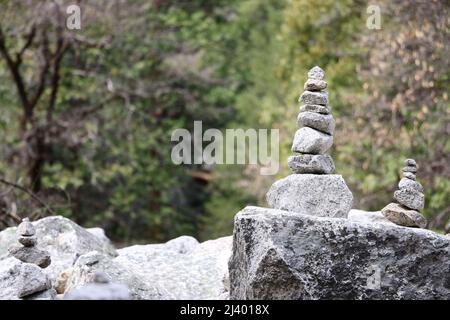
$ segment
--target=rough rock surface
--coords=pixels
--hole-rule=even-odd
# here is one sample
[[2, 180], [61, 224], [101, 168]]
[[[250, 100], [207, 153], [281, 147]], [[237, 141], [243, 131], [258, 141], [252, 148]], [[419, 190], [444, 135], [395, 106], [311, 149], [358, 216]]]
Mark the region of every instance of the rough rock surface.
[[75, 265], [67, 283], [67, 292], [90, 282], [95, 272], [101, 271], [108, 275], [113, 282], [124, 284], [130, 289], [133, 299], [219, 299], [228, 297], [226, 284], [228, 277], [227, 263], [231, 252], [231, 237], [225, 237], [200, 243], [192, 237], [184, 236], [172, 240], [164, 244], [137, 245], [117, 250], [119, 255], [114, 258], [106, 257], [95, 252], [89, 253], [80, 257]]
[[292, 151], [301, 153], [310, 154], [323, 154], [327, 152], [331, 147], [333, 143], [333, 136], [323, 133], [308, 127], [302, 127], [296, 131], [292, 147]]
[[304, 155], [290, 156], [288, 159], [288, 165], [291, 170], [295, 173], [303, 173], [326, 174], [330, 174], [334, 172], [335, 166], [332, 158], [328, 155], [316, 155], [302, 154]]
[[396, 203], [390, 203], [385, 207], [381, 210], [383, 214], [387, 219], [400, 226], [415, 227], [425, 228], [427, 224], [427, 220], [418, 212], [414, 210], [410, 210]]
[[247, 207], [235, 216], [233, 251], [229, 264], [230, 272], [230, 299], [450, 299], [450, 238], [424, 229], [408, 228], [382, 223], [362, 222], [305, 215], [280, 210], [256, 207]]
[[335, 125], [335, 120], [331, 114], [326, 115], [318, 113], [306, 111], [299, 113], [297, 120], [299, 127], [309, 127], [331, 135], [334, 133]]
[[401, 189], [394, 192], [394, 199], [398, 201], [399, 204], [406, 206], [406, 207], [411, 209], [421, 211], [424, 207], [424, 194], [414, 189], [410, 188], [405, 188], [407, 189]]
[[307, 74], [309, 79], [313, 79], [322, 80], [324, 77], [325, 73], [323, 69], [318, 66], [314, 66]]
[[[72, 266], [79, 256], [94, 250], [104, 253], [110, 256], [116, 256], [117, 254], [115, 250], [108, 240], [102, 239], [94, 235], [75, 223], [68, 219], [60, 216], [54, 216], [41, 219], [33, 223], [38, 241], [38, 248], [49, 252], [53, 262], [44, 270], [50, 277], [53, 283], [54, 283], [61, 272]], [[8, 257], [8, 248], [17, 242], [16, 227], [3, 230], [0, 234], [0, 264], [4, 258]]]
[[126, 285], [130, 290], [132, 298], [138, 300], [144, 299], [144, 300], [167, 299], [171, 296], [170, 295], [154, 285], [154, 284], [145, 280], [135, 269], [130, 266], [126, 266], [106, 255], [96, 251], [92, 251], [79, 257], [72, 269], [73, 269], [66, 284], [66, 292], [70, 292], [75, 291], [84, 286], [92, 282], [96, 272], [100, 271], [106, 273], [112, 282]]
[[345, 218], [352, 207], [353, 198], [352, 194], [341, 175], [327, 175], [305, 174], [293, 174], [275, 182], [270, 189], [266, 196], [269, 206], [273, 208], [318, 216], [325, 216], [339, 218]]
[[348, 214], [348, 220], [363, 223], [382, 223], [386, 224], [395, 225], [394, 223], [390, 221], [385, 217], [381, 211], [367, 211], [356, 209], [351, 209]]
[[15, 300], [44, 291], [50, 288], [51, 284], [49, 278], [42, 271], [39, 267], [33, 264], [24, 263], [13, 257], [4, 258], [0, 263], [0, 300]]

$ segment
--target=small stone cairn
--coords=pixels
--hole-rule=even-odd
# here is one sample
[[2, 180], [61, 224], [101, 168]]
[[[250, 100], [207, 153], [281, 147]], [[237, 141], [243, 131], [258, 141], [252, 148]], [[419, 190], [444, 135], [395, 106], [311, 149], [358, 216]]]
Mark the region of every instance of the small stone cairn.
[[18, 297], [24, 299], [51, 300], [56, 298], [56, 292], [51, 286], [51, 281], [47, 274], [42, 271], [42, 269], [48, 267], [51, 262], [50, 254], [46, 251], [41, 250], [36, 247], [37, 243], [36, 232], [34, 227], [28, 218], [24, 218], [17, 229], [18, 243], [9, 248], [9, 253], [15, 258], [21, 261], [22, 265], [20, 270], [21, 280], [18, 284]]
[[18, 241], [21, 245], [15, 245], [10, 248], [9, 249], [10, 254], [19, 260], [25, 263], [30, 263], [35, 264], [42, 268], [45, 268], [49, 266], [51, 262], [50, 254], [48, 252], [41, 250], [36, 247], [37, 241], [34, 227], [27, 217], [21, 221], [23, 222], [17, 228]]
[[328, 85], [324, 80], [324, 71], [319, 67], [315, 65], [308, 73], [308, 78], [304, 86], [305, 91], [301, 95], [299, 100], [305, 104], [300, 107], [300, 112], [297, 119], [298, 129], [295, 135], [292, 147], [292, 151], [300, 154], [288, 158], [288, 165], [294, 173], [329, 174], [335, 172], [335, 167], [332, 157], [326, 153], [331, 147], [333, 143], [333, 137], [335, 126], [335, 121], [331, 113], [331, 109], [328, 105], [328, 92], [324, 91]]
[[424, 197], [422, 185], [416, 181], [416, 175], [418, 168], [415, 159], [405, 159], [405, 166], [403, 169], [403, 176], [398, 185], [399, 190], [395, 191], [394, 198], [398, 203], [391, 203], [389, 204], [381, 210], [383, 214], [387, 219], [400, 226], [425, 228], [427, 224], [426, 220], [420, 212], [424, 207]]

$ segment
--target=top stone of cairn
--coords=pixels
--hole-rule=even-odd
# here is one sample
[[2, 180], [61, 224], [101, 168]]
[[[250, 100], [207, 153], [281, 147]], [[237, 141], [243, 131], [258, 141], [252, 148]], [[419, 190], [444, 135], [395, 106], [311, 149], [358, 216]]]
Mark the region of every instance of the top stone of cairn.
[[34, 236], [35, 234], [35, 229], [34, 227], [28, 218], [24, 218], [22, 221], [22, 223], [18, 226], [17, 233], [21, 236]]
[[308, 73], [308, 78], [311, 79], [321, 80], [323, 79], [325, 74], [324, 70], [317, 66], [314, 66]]

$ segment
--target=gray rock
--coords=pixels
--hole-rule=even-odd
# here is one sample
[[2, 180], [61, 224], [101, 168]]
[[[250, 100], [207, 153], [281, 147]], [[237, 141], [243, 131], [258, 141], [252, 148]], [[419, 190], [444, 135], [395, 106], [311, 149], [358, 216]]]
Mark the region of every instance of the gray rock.
[[51, 263], [51, 259], [49, 253], [45, 251], [37, 249], [36, 247], [25, 247], [20, 245], [16, 245], [11, 247], [9, 251], [12, 256], [21, 261], [27, 263], [31, 263], [36, 265], [42, 268], [48, 267]]
[[20, 280], [19, 282], [17, 296], [21, 298], [40, 292], [45, 291], [51, 288], [51, 282], [49, 278], [40, 268], [33, 264], [23, 263], [21, 269], [19, 273]]
[[124, 285], [115, 283], [111, 283], [110, 279], [105, 273], [101, 272], [96, 272], [93, 277], [93, 283], [86, 284], [77, 289], [70, 291], [64, 295], [64, 300], [131, 300], [131, 295], [129, 289]]
[[304, 155], [290, 156], [288, 159], [288, 165], [294, 173], [303, 173], [326, 174], [330, 174], [334, 172], [335, 166], [332, 158], [328, 155], [318, 155], [302, 154]]
[[298, 114], [297, 122], [299, 127], [309, 127], [331, 135], [334, 133], [335, 125], [335, 120], [331, 114], [325, 115], [317, 113], [311, 112], [302, 112]]
[[320, 216], [324, 216], [338, 218], [346, 218], [352, 206], [353, 196], [341, 175], [326, 175], [304, 174], [293, 174], [275, 182], [270, 189], [266, 196], [267, 201], [270, 207], [299, 213]]
[[[38, 240], [38, 248], [49, 252], [52, 259], [51, 265], [46, 268], [44, 272], [48, 273], [54, 284], [59, 274], [65, 270], [71, 267], [79, 256], [94, 250], [104, 253], [111, 256], [116, 256], [117, 254], [111, 243], [92, 234], [85, 229], [68, 219], [60, 216], [54, 216], [41, 219], [33, 223], [36, 230], [36, 236]], [[9, 247], [13, 246], [17, 240], [16, 232], [17, 228], [8, 228], [0, 232], [0, 265], [3, 258], [7, 257]]]
[[229, 263], [230, 275], [230, 299], [353, 299], [357, 300], [374, 299], [448, 299], [450, 295], [450, 238], [425, 229], [406, 228], [390, 224], [368, 223], [299, 214], [285, 211], [256, 207], [245, 207], [235, 218], [233, 241], [233, 252]]
[[308, 127], [304, 127], [297, 130], [295, 134], [293, 143], [292, 147], [292, 151], [295, 152], [310, 154], [323, 154], [327, 152], [331, 147], [333, 143], [333, 136], [324, 133]]
[[410, 172], [403, 172], [403, 177], [410, 179], [415, 181], [416, 179], [416, 175]]
[[306, 104], [307, 105], [302, 105], [299, 110], [301, 112], [308, 112], [306, 111], [313, 112], [323, 114], [330, 114], [331, 112], [331, 107], [329, 106], [316, 105]]
[[16, 259], [12, 257], [4, 258], [0, 263], [0, 300], [18, 300], [18, 286], [21, 281], [20, 278], [20, 273], [23, 263]]
[[26, 300], [56, 300], [57, 298], [57, 293], [55, 289], [51, 288], [50, 289], [24, 297], [23, 299]]
[[406, 166], [402, 169], [403, 171], [404, 172], [416, 173], [417, 171], [417, 167], [413, 166]]
[[141, 300], [148, 300], [169, 299], [170, 295], [159, 288], [153, 283], [148, 281], [136, 271], [136, 266], [125, 265], [114, 259], [110, 256], [100, 253], [96, 251], [92, 251], [79, 257], [74, 265], [67, 281], [65, 290], [66, 294], [70, 292], [74, 292], [88, 284], [93, 282], [94, 277], [97, 272], [104, 272], [112, 282], [124, 285], [129, 288], [132, 299]]
[[225, 282], [228, 277], [227, 263], [231, 252], [231, 236], [200, 243], [192, 237], [184, 236], [170, 241], [164, 244], [137, 245], [117, 250], [119, 254], [116, 258], [106, 258], [95, 253], [89, 253], [80, 257], [76, 263], [67, 282], [66, 292], [70, 291], [90, 282], [95, 272], [100, 271], [105, 272], [113, 282], [124, 284], [130, 289], [133, 299], [216, 299], [226, 297], [227, 291]]
[[37, 240], [36, 236], [19, 236], [18, 238], [18, 242], [24, 246], [27, 247], [32, 247], [36, 245], [37, 244]]
[[423, 187], [419, 182], [406, 178], [402, 178], [399, 183], [398, 185], [399, 189], [406, 189], [411, 188], [416, 190], [419, 192], [423, 193]]
[[127, 287], [123, 285], [119, 284], [111, 283], [90, 283], [92, 284], [87, 284], [77, 289], [70, 291], [64, 296], [64, 300], [131, 300], [131, 296], [129, 291]]
[[406, 167], [407, 166], [412, 166], [417, 167], [417, 164], [415, 160], [413, 159], [406, 159], [404, 163]]
[[35, 229], [34, 227], [28, 218], [24, 218], [18, 227], [17, 232], [18, 235], [27, 236], [34, 236], [35, 234]]
[[401, 204], [410, 209], [421, 211], [424, 207], [424, 194], [414, 189], [408, 188], [409, 189], [404, 189], [398, 190], [394, 192], [394, 199], [398, 201], [399, 204]]
[[312, 79], [308, 79], [305, 83], [304, 88], [305, 90], [312, 91], [317, 91], [324, 90], [327, 86], [327, 82], [323, 81], [324, 80]]
[[301, 95], [299, 100], [306, 104], [310, 104], [314, 105], [315, 104], [320, 105], [324, 105], [324, 106], [328, 105], [328, 92], [324, 91], [320, 92], [308, 91], [304, 91]]
[[381, 211], [372, 211], [374, 212], [355, 209], [351, 209], [348, 214], [348, 220], [357, 222], [362, 223], [366, 223], [370, 224], [374, 223], [389, 224], [393, 225], [394, 223], [390, 221], [385, 217]]
[[414, 227], [425, 228], [427, 224], [427, 220], [418, 212], [414, 210], [410, 210], [396, 203], [390, 203], [381, 210], [384, 216], [389, 220], [398, 225], [408, 227]]
[[316, 79], [321, 80], [323, 79], [325, 74], [324, 70], [317, 66], [316, 66], [309, 70], [308, 74], [308, 78], [311, 79]]

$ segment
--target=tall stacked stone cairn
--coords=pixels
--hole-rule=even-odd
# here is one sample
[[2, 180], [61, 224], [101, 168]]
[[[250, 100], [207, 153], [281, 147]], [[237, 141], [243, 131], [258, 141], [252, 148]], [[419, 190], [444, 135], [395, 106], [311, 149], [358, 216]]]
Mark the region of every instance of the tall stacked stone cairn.
[[18, 298], [27, 299], [54, 299], [56, 295], [56, 291], [51, 286], [51, 281], [47, 274], [42, 271], [42, 269], [48, 267], [51, 262], [50, 254], [46, 251], [37, 248], [37, 243], [36, 232], [34, 227], [28, 218], [24, 218], [17, 229], [18, 243], [13, 245], [9, 248], [9, 253], [15, 258], [19, 260], [23, 263], [20, 273], [21, 277], [21, 282], [19, 285], [18, 294]]
[[292, 149], [297, 154], [288, 158], [288, 165], [294, 174], [278, 181], [273, 184], [266, 196], [268, 204], [273, 208], [313, 215], [341, 218], [346, 218], [352, 206], [353, 196], [341, 175], [333, 174], [335, 170], [334, 161], [328, 153], [333, 144], [333, 136], [335, 128], [335, 121], [331, 113], [331, 108], [328, 103], [327, 83], [324, 79], [325, 72], [319, 67], [315, 66], [308, 73], [308, 78], [304, 86], [304, 90], [299, 99], [303, 104], [300, 108], [300, 112], [297, 119], [297, 123], [299, 128], [295, 134]]
[[398, 203], [391, 203], [389, 204], [381, 210], [384, 216], [392, 222], [398, 225], [409, 227], [414, 227], [425, 228], [427, 224], [426, 220], [420, 212], [424, 207], [424, 200], [423, 187], [416, 179], [416, 175], [418, 168], [416, 161], [413, 159], [405, 159], [405, 166], [403, 169], [403, 177], [398, 184], [399, 190], [395, 191], [394, 198]]

